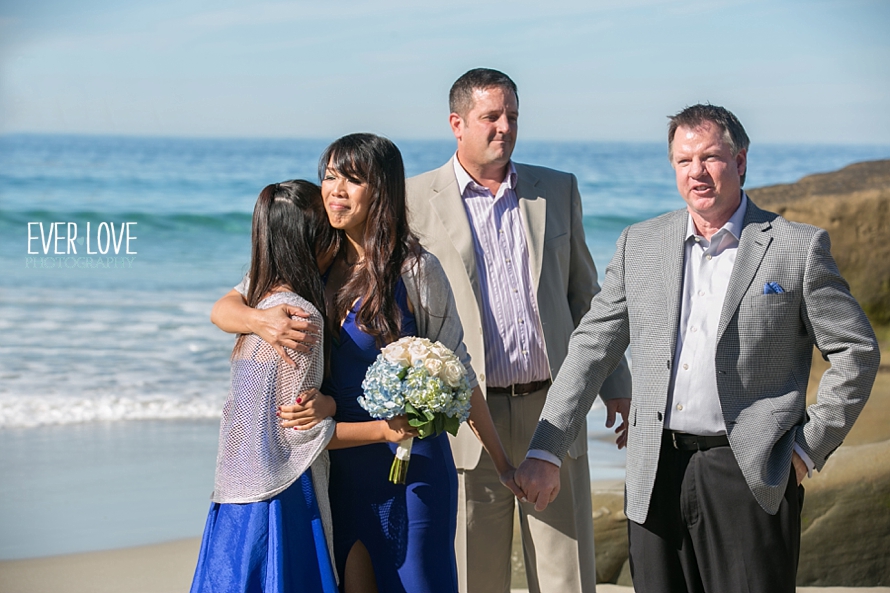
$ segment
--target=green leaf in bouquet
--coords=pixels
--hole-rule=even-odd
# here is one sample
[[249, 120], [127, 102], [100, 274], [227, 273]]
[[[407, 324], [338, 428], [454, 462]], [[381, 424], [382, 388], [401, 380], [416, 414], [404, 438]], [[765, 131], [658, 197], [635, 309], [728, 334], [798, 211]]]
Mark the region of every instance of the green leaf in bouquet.
[[434, 426], [432, 422], [428, 422], [418, 426], [417, 427], [420, 439], [437, 434]]
[[461, 423], [457, 417], [449, 417], [444, 415], [444, 429], [452, 435], [456, 436]]
[[407, 374], [408, 370], [408, 368], [404, 368], [397, 374], [398, 379], [402, 381], [404, 380]]
[[408, 422], [410, 426], [417, 428], [425, 425], [429, 423], [429, 421], [422, 417], [409, 416]]
[[408, 419], [409, 425], [413, 427], [419, 427], [428, 422], [428, 420], [424, 414], [416, 409], [410, 402], [405, 402], [406, 416]]
[[420, 419], [425, 418], [422, 413], [415, 408], [410, 402], [406, 401], [405, 404], [405, 412], [406, 416], [410, 419]]
[[444, 431], [444, 414], [436, 414], [435, 417], [434, 424], [436, 433], [439, 434]]

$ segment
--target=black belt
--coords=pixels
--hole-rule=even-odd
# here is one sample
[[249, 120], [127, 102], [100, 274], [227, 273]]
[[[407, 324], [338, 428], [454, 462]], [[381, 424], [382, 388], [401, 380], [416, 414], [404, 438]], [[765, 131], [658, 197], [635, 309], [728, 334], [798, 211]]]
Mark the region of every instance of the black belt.
[[702, 451], [718, 447], [729, 446], [729, 441], [727, 435], [709, 436], [703, 436], [665, 430], [663, 434], [664, 441], [675, 449], [682, 451]]
[[517, 396], [527, 395], [543, 389], [549, 386], [551, 383], [551, 379], [547, 379], [540, 381], [536, 381], [520, 384], [516, 384], [506, 387], [487, 387], [487, 393], [502, 394]]

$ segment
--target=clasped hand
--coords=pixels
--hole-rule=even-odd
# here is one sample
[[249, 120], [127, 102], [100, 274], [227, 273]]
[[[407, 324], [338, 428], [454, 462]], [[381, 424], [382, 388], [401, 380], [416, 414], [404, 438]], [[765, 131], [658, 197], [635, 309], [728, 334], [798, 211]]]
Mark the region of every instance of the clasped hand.
[[336, 401], [331, 397], [321, 393], [318, 389], [313, 388], [300, 394], [293, 405], [279, 407], [276, 415], [281, 419], [280, 425], [285, 428], [293, 428], [297, 430], [307, 430], [313, 427], [326, 418], [331, 417], [336, 413]]
[[[534, 458], [526, 458], [517, 469], [514, 476], [514, 481], [521, 493], [518, 497], [520, 501], [533, 504], [538, 512], [543, 511], [558, 495], [560, 488], [560, 468], [555, 464], [545, 460]], [[621, 416], [622, 423], [614, 429], [617, 436], [616, 443], [619, 449], [625, 447], [627, 442], [628, 418], [631, 400], [627, 398], [616, 398], [605, 401], [607, 416], [605, 426], [610, 429], [615, 424], [617, 416]]]

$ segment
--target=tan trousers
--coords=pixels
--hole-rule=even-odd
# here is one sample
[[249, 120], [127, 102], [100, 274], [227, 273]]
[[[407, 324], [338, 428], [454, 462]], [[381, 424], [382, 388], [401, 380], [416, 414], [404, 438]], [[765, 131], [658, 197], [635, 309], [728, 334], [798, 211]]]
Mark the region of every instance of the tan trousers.
[[[557, 499], [539, 514], [530, 503], [519, 503], [508, 489], [501, 485], [490, 457], [483, 452], [479, 463], [474, 470], [459, 471], [459, 506], [456, 544], [460, 589], [462, 593], [510, 593], [511, 545], [513, 533], [514, 505], [518, 504], [525, 564], [529, 593], [594, 593], [596, 579], [589, 471], [586, 454], [574, 459], [566, 456], [561, 467], [561, 489]], [[517, 466], [524, 458], [547, 394], [547, 389], [523, 396], [489, 394], [488, 403], [497, 431], [512, 462]]]

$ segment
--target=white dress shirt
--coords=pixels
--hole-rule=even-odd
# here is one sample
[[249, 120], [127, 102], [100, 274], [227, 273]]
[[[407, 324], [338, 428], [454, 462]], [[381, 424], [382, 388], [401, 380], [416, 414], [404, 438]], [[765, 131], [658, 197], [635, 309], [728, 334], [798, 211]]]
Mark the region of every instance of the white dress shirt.
[[747, 206], [747, 198], [743, 195], [740, 205], [731, 217], [709, 240], [698, 233], [691, 215], [688, 216], [685, 250], [681, 311], [664, 427], [679, 432], [706, 436], [727, 434], [717, 388], [715, 361], [717, 331], [723, 304], [735, 261]]
[[[715, 362], [717, 331], [724, 300], [735, 262], [749, 198], [743, 193], [739, 207], [727, 222], [708, 240], [698, 233], [691, 215], [688, 219], [685, 250], [682, 305], [664, 425], [669, 430], [704, 436], [725, 435], [726, 431], [717, 387]], [[807, 454], [795, 442], [794, 449], [807, 465], [810, 475], [815, 466]]]

